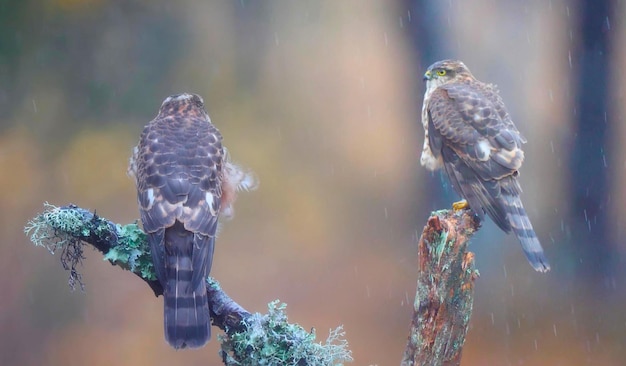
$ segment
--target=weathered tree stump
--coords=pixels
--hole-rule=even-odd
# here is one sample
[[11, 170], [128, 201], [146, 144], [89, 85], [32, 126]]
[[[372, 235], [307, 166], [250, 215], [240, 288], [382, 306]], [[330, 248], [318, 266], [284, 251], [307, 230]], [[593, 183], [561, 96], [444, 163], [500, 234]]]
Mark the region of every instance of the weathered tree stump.
[[433, 213], [424, 228], [418, 243], [418, 268], [417, 289], [410, 333], [402, 362], [403, 366], [411, 366], [460, 365], [462, 351], [469, 324], [473, 305], [474, 281], [478, 276], [474, 263], [474, 254], [468, 251], [469, 238], [480, 228], [480, 220], [469, 210], [456, 211], [450, 210], [441, 210]]

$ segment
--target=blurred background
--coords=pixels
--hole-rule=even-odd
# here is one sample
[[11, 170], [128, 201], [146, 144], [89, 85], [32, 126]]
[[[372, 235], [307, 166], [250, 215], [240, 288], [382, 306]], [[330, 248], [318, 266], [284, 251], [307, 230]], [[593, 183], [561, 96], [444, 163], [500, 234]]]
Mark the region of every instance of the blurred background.
[[495, 1], [491, 0], [343, 1], [252, 1], [0, 0], [0, 365], [125, 365], [220, 364], [216, 339], [201, 350], [176, 352], [164, 343], [162, 324], [162, 303], [141, 280], [103, 261], [98, 253], [87, 249], [83, 270], [86, 293], [70, 291], [58, 257], [31, 245], [23, 233], [25, 222], [42, 210], [44, 201], [57, 205], [74, 203], [122, 224], [138, 219], [134, 184], [126, 175], [127, 160], [143, 126], [154, 117], [163, 99], [174, 93], [191, 92], [201, 94], [234, 159], [255, 171], [262, 182], [258, 191], [240, 195], [235, 219], [225, 224], [217, 244], [212, 274], [232, 297], [250, 311], [265, 312], [269, 300], [286, 301], [289, 320], [315, 330], [322, 341], [330, 329], [343, 323], [356, 365], [399, 365], [407, 339], [416, 279], [416, 239], [432, 210], [449, 207], [458, 197], [441, 174], [431, 174], [419, 165], [423, 134], [420, 117], [424, 87], [421, 76], [430, 63], [445, 58], [461, 58], [479, 79], [497, 84], [517, 126], [528, 139], [521, 177], [524, 202], [553, 267], [547, 275], [533, 272], [514, 237], [505, 235], [489, 220], [471, 243], [480, 272], [470, 332], [463, 353], [463, 365], [622, 365], [626, 356], [626, 289], [624, 263], [626, 235], [626, 98], [626, 2], [619, 0]]

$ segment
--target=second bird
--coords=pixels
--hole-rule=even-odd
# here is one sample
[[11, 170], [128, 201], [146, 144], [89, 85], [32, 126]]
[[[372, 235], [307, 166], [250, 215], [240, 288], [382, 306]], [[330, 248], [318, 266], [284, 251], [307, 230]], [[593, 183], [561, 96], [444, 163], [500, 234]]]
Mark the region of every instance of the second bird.
[[518, 180], [518, 172], [524, 159], [522, 145], [526, 141], [514, 124], [495, 86], [477, 80], [462, 61], [444, 60], [435, 63], [429, 67], [424, 75], [426, 89], [422, 110], [422, 122], [425, 132], [425, 139], [420, 163], [430, 170], [444, 169], [453, 187], [467, 202], [472, 210], [482, 219], [485, 213], [506, 233], [513, 232], [518, 238], [529, 262], [536, 271], [545, 272], [550, 271], [550, 265], [520, 199], [521, 189]]

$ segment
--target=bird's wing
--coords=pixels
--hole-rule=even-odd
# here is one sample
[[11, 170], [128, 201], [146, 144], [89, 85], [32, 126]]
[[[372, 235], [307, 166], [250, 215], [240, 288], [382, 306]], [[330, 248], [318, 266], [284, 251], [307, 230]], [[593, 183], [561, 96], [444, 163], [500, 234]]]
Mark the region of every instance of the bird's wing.
[[524, 140], [510, 120], [502, 102], [495, 91], [487, 84], [477, 83], [451, 83], [438, 88], [432, 93], [428, 106], [429, 142], [434, 154], [440, 154], [443, 158], [445, 169], [454, 187], [469, 203], [477, 213], [482, 214], [482, 210], [488, 213], [497, 224], [506, 231], [511, 230], [506, 211], [500, 198], [501, 190], [500, 180], [516, 174], [523, 161], [524, 156], [521, 146]]
[[[212, 252], [212, 245], [216, 232], [222, 192], [221, 184], [223, 152], [220, 132], [211, 124], [202, 118], [173, 115], [154, 120], [144, 130], [134, 158], [136, 170], [138, 197], [142, 222], [145, 231], [153, 236], [155, 241], [162, 242], [165, 229], [172, 226], [177, 220], [184, 224], [184, 228], [196, 236], [192, 257], [194, 273], [193, 283], [197, 283], [205, 273], [210, 271]], [[165, 264], [163, 260], [164, 252], [153, 256], [159, 278], [164, 278]], [[206, 268], [206, 272], [197, 269]]]
[[520, 168], [524, 158], [524, 154], [521, 147], [525, 141], [513, 124], [498, 94], [488, 85], [477, 82], [475, 83], [455, 83], [442, 86], [433, 92], [428, 109], [429, 117], [434, 128], [438, 133], [432, 138], [441, 137], [442, 142], [434, 142], [435, 146], [441, 145], [443, 141], [458, 153], [461, 158], [484, 180], [498, 179], [512, 174]]

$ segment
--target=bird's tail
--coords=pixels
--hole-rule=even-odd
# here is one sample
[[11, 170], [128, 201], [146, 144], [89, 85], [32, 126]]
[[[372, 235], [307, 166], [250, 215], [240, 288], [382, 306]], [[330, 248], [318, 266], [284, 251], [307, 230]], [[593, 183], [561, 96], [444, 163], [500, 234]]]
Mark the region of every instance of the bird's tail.
[[174, 226], [165, 230], [165, 250], [166, 278], [164, 289], [164, 315], [165, 337], [168, 343], [176, 349], [185, 348], [198, 348], [206, 344], [210, 338], [210, 322], [205, 278], [193, 282], [192, 252], [194, 245], [194, 234], [184, 229], [181, 223], [177, 222]]
[[550, 265], [545, 255], [541, 245], [518, 195], [503, 192], [504, 204], [512, 230], [518, 238], [522, 246], [524, 252], [529, 262], [534, 269], [539, 272], [546, 272], [550, 270]]

